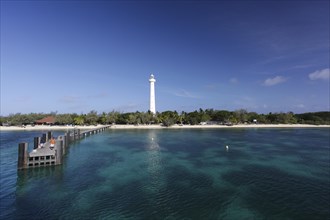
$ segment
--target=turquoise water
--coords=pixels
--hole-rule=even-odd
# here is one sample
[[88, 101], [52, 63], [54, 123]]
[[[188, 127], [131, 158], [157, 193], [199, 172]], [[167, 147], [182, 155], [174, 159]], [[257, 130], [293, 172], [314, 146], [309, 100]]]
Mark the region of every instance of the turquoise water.
[[1, 219], [156, 219], [330, 219], [330, 141], [329, 128], [317, 129], [232, 129], [170, 129], [148, 130], [110, 130], [81, 140], [70, 146], [62, 166], [40, 168], [17, 172], [17, 143], [27, 141], [32, 142], [34, 136], [40, 136], [41, 132], [1, 132]]

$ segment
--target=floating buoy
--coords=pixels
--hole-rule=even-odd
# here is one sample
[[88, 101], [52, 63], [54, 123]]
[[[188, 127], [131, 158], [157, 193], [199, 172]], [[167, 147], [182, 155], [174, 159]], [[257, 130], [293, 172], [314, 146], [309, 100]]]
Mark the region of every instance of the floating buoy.
[[228, 144], [227, 146], [226, 144], [226, 150], [230, 149], [229, 148]]

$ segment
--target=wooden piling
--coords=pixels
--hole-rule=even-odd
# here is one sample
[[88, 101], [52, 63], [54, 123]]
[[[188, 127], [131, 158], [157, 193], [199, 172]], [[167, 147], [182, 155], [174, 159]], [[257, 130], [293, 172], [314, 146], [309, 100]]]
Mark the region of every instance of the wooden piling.
[[58, 141], [62, 141], [63, 143], [62, 151], [62, 155], [65, 155], [66, 151], [65, 141], [64, 136], [63, 137], [62, 135], [58, 137]]
[[28, 143], [19, 143], [18, 150], [18, 169], [23, 169], [27, 167], [28, 155]]
[[34, 137], [34, 149], [37, 149], [39, 147], [41, 138], [39, 137]]
[[48, 132], [47, 133], [47, 140], [45, 141], [49, 141], [52, 137], [52, 132], [50, 131]]
[[62, 164], [63, 152], [63, 140], [59, 140], [56, 145], [56, 163], [57, 165]]
[[47, 135], [46, 134], [42, 134], [41, 143], [46, 143], [47, 141]]
[[66, 135], [65, 133], [62, 137], [64, 143], [63, 144], [64, 148], [68, 147], [67, 146], [67, 142], [66, 144], [67, 138], [66, 140]]
[[68, 146], [70, 142], [70, 132], [66, 132], [65, 137], [65, 142], [66, 146]]

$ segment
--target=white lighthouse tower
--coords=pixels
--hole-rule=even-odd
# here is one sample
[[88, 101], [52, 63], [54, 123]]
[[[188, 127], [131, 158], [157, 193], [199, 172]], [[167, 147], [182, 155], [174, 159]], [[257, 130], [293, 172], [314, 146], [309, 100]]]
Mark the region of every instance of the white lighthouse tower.
[[153, 74], [151, 74], [149, 79], [150, 85], [150, 109], [148, 110], [154, 114], [156, 113], [155, 100], [155, 83], [156, 81]]

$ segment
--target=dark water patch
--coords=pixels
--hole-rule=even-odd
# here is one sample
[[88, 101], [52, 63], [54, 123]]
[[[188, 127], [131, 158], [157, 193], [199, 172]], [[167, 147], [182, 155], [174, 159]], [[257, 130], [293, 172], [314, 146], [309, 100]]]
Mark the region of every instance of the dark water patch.
[[329, 175], [323, 181], [319, 180], [313, 180], [299, 176], [290, 175], [277, 169], [271, 167], [257, 166], [250, 165], [250, 166], [244, 168], [243, 171], [236, 171], [226, 174], [222, 177], [225, 180], [238, 187], [243, 186], [248, 186], [248, 191], [242, 198], [247, 207], [260, 213], [268, 219], [288, 218], [293, 219], [328, 219], [330, 216], [330, 204], [329, 200], [330, 192]]
[[69, 217], [73, 215], [78, 219], [99, 219], [101, 215], [106, 218], [113, 217], [121, 219], [122, 218], [127, 218], [132, 217], [132, 213], [138, 210], [141, 209], [141, 205], [145, 200], [141, 194], [139, 189], [141, 188], [141, 182], [134, 181], [120, 186], [113, 187], [115, 189], [111, 191], [95, 192], [93, 198], [94, 202], [89, 204], [85, 207], [73, 207], [72, 213], [69, 213]]
[[[84, 217], [99, 218], [95, 213], [99, 213], [100, 216], [111, 216], [110, 213], [116, 213], [115, 216], [119, 216], [127, 218], [142, 219], [164, 219], [170, 217], [177, 219], [203, 219], [217, 216], [223, 207], [234, 193], [232, 190], [224, 189], [214, 189], [211, 191], [213, 180], [206, 175], [194, 173], [182, 168], [173, 167], [168, 169], [166, 173], [166, 182], [164, 186], [158, 190], [149, 192], [148, 187], [149, 183], [143, 180], [130, 182], [123, 185], [117, 185], [114, 190], [96, 194], [95, 202], [89, 208], [95, 212], [93, 216], [89, 213], [85, 213]], [[108, 206], [107, 214], [102, 213]], [[80, 216], [81, 214], [76, 215]]]
[[101, 167], [107, 166], [108, 162], [108, 161], [94, 159], [96, 160], [92, 162], [88, 162], [83, 166], [77, 167], [73, 169], [68, 170], [65, 175], [65, 179], [69, 180], [65, 182], [64, 187], [71, 189], [73, 189], [76, 191], [83, 191], [98, 183], [98, 182], [102, 182], [104, 181], [104, 177], [103, 177], [96, 175]]
[[69, 205], [69, 200], [65, 200], [58, 202], [52, 198], [52, 193], [59, 193], [63, 190], [62, 185], [63, 178], [62, 171], [60, 167], [45, 167], [41, 168], [37, 168], [33, 169], [33, 172], [19, 173], [19, 180], [16, 192], [16, 196], [15, 205], [19, 212], [15, 213], [15, 219], [43, 219], [47, 218], [49, 219], [53, 219], [57, 211], [52, 207], [62, 207], [62, 205]]
[[247, 160], [251, 159], [251, 155], [243, 150], [241, 149], [233, 149], [233, 147], [230, 147], [228, 151], [224, 154], [224, 158], [225, 156], [228, 160], [233, 162], [237, 160]]
[[51, 178], [57, 179], [62, 177], [63, 175], [63, 167], [61, 166], [46, 166], [44, 167], [38, 167], [31, 169], [26, 169], [17, 171], [17, 186], [19, 190], [22, 186], [22, 188], [31, 181], [39, 180]]
[[213, 179], [204, 174], [200, 173], [192, 172], [182, 167], [173, 167], [169, 168], [167, 176], [167, 188], [173, 195], [176, 200], [170, 202], [171, 209], [178, 209], [175, 207], [183, 207], [178, 210], [177, 216], [180, 220], [182, 218], [193, 219], [203, 219], [217, 216], [221, 210], [224, 210], [224, 207], [227, 202], [234, 193], [234, 191], [227, 189], [213, 188]]
[[228, 151], [222, 148], [221, 149], [217, 148], [217, 149], [212, 151], [212, 155], [211, 160], [205, 159], [201, 154], [200, 157], [192, 158], [188, 155], [186, 159], [187, 159], [197, 168], [205, 168], [203, 169], [210, 168], [214, 168], [219, 166], [220, 169], [223, 166], [234, 165], [241, 162], [242, 161], [248, 161], [252, 159], [252, 157], [249, 153], [245, 152], [240, 149], [231, 149], [231, 147]]

